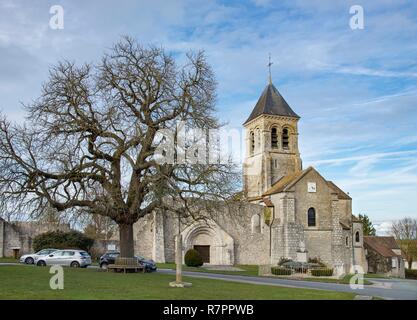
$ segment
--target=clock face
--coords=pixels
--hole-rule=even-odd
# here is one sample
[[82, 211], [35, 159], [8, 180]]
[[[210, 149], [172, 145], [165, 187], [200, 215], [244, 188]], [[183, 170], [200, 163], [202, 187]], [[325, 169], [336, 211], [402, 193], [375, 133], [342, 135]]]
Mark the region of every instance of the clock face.
[[308, 182], [308, 192], [313, 193], [317, 192], [316, 191], [316, 183], [314, 182]]

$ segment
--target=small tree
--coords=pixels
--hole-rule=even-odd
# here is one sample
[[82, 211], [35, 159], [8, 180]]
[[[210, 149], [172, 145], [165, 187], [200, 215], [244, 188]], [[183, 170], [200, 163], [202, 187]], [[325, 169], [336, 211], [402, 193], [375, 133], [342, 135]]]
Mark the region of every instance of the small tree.
[[203, 261], [201, 256], [198, 251], [194, 249], [191, 249], [187, 251], [184, 257], [184, 261], [187, 266], [192, 267], [199, 267], [203, 265]]
[[360, 214], [359, 215], [359, 219], [363, 224], [363, 234], [366, 236], [375, 236], [376, 234], [376, 230], [373, 225], [371, 221], [367, 215], [365, 213], [364, 215]]
[[417, 220], [408, 217], [394, 222], [392, 225], [391, 231], [398, 243], [400, 247], [406, 256], [408, 263], [409, 268], [411, 268], [414, 258], [417, 254]]

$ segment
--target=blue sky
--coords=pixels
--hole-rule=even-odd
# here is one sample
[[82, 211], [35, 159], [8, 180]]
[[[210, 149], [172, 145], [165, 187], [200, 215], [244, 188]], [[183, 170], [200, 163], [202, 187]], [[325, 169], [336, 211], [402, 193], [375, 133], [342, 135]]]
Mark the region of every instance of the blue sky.
[[[39, 95], [41, 83], [46, 80], [48, 67], [63, 58], [80, 62], [93, 62], [122, 35], [130, 35], [142, 42], [160, 45], [181, 58], [186, 51], [204, 49], [215, 72], [218, 83], [218, 117], [233, 127], [240, 127], [252, 109], [267, 82], [267, 59], [270, 51], [274, 63], [272, 69], [274, 83], [290, 105], [300, 116], [300, 149], [305, 166], [313, 165], [328, 179], [335, 182], [352, 196], [354, 213], [367, 213], [383, 232], [390, 221], [407, 216], [417, 217], [417, 2], [412, 0], [344, 1], [327, 0], [249, 1], [127, 1], [19, 1], [0, 0], [0, 110], [12, 119], [20, 121], [24, 115], [20, 102], [27, 103]], [[365, 25], [363, 30], [351, 30], [349, 7], [356, 3], [364, 8]], [[50, 9], [51, 5], [61, 5], [64, 9], [64, 30], [49, 29]]]

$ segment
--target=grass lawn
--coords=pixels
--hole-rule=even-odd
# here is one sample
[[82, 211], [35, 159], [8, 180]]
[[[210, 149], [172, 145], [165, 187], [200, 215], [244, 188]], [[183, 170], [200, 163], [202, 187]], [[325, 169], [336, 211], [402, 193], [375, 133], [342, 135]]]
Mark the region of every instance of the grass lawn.
[[175, 276], [155, 273], [121, 274], [109, 272], [101, 272], [96, 269], [75, 269], [65, 268], [64, 290], [50, 290], [49, 283], [51, 275], [48, 268], [29, 266], [0, 266], [0, 299], [188, 299], [243, 299], [247, 300], [262, 299], [353, 299], [354, 294], [338, 292], [257, 285], [230, 282], [218, 280], [184, 277], [184, 281], [193, 282], [192, 288], [170, 288], [168, 284]]
[[19, 261], [18, 259], [10, 258], [0, 258], [0, 263], [18, 263]]

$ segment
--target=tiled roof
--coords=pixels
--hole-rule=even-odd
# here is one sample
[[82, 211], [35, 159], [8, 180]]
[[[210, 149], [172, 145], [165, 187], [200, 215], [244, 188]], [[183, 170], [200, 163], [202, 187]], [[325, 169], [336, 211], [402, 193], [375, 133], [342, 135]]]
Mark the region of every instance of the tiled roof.
[[272, 202], [269, 198], [264, 197], [263, 200], [263, 201], [267, 207], [272, 207], [274, 206]]
[[343, 229], [348, 230], [350, 230], [351, 229], [349, 225], [345, 223], [340, 221], [341, 222], [339, 222]]
[[377, 252], [381, 255], [385, 257], [394, 257], [403, 256], [397, 254], [392, 251], [392, 249], [400, 249], [397, 243], [396, 242], [394, 237], [390, 237], [370, 236], [364, 236], [364, 244], [368, 246], [372, 249]]
[[249, 117], [244, 124], [245, 124], [263, 114], [270, 115], [274, 115], [298, 118], [300, 118], [291, 108], [275, 87], [271, 82], [264, 90], [253, 110]]
[[285, 176], [280, 179], [266, 191], [263, 195], [269, 195], [278, 193], [282, 192], [285, 188], [299, 179], [310, 170], [313, 168], [311, 167], [310, 167], [306, 169], [305, 170], [290, 174], [289, 174]]
[[338, 199], [347, 200], [352, 200], [352, 198], [348, 195], [336, 185], [331, 181], [327, 181], [328, 185], [338, 194]]

